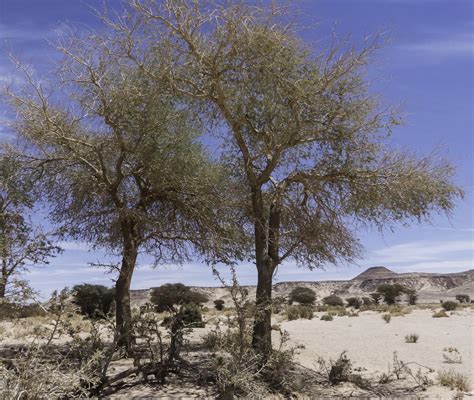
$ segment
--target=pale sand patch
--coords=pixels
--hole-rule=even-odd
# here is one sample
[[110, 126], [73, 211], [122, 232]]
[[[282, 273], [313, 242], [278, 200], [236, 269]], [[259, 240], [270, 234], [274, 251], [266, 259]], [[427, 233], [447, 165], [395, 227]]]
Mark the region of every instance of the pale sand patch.
[[[318, 357], [335, 359], [346, 349], [353, 366], [365, 368], [364, 374], [374, 376], [388, 371], [388, 367], [392, 362], [394, 350], [398, 353], [398, 359], [407, 362], [416, 362], [436, 370], [428, 376], [436, 382], [437, 371], [444, 369], [453, 369], [469, 376], [474, 388], [474, 360], [473, 356], [474, 340], [474, 309], [457, 310], [450, 318], [433, 318], [431, 310], [415, 310], [410, 314], [399, 317], [392, 317], [391, 322], [387, 324], [381, 318], [382, 313], [366, 312], [360, 313], [360, 317], [334, 317], [333, 321], [323, 321], [316, 317], [325, 313], [316, 313], [312, 320], [285, 321], [280, 324], [282, 329], [289, 332], [291, 343], [305, 345], [297, 360], [306, 367], [314, 368]], [[456, 347], [462, 356], [463, 364], [446, 364], [443, 358], [443, 348]], [[415, 333], [419, 335], [418, 343], [405, 343], [405, 335]], [[430, 390], [431, 396], [454, 393], [439, 388]], [[418, 367], [412, 366], [415, 371]]]

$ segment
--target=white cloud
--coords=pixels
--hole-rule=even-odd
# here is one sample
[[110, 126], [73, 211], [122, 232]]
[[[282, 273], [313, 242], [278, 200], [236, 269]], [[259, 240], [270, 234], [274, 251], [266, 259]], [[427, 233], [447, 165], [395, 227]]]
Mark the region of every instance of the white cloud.
[[468, 33], [466, 34], [457, 34], [450, 37], [443, 37], [436, 40], [423, 41], [415, 43], [409, 43], [398, 46], [399, 49], [418, 53], [423, 55], [446, 56], [451, 56], [474, 55], [474, 42], [472, 33]]
[[371, 252], [369, 259], [371, 259], [376, 263], [388, 264], [405, 263], [409, 263], [414, 264], [418, 262], [431, 261], [446, 259], [452, 259], [452, 253], [469, 252], [474, 252], [474, 242], [465, 240], [463, 241], [419, 241], [391, 246], [386, 248], [376, 250]]

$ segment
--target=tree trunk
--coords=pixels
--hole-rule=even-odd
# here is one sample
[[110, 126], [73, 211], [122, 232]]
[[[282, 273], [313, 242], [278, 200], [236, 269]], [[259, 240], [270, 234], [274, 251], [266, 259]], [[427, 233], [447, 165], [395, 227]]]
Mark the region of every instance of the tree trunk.
[[6, 287], [8, 280], [9, 275], [7, 269], [7, 265], [6, 254], [5, 250], [3, 251], [2, 264], [0, 278], [0, 299], [4, 299], [6, 294]]
[[5, 298], [6, 290], [6, 282], [3, 277], [0, 277], [0, 299], [4, 299]]
[[255, 220], [254, 224], [255, 234], [255, 256], [258, 275], [256, 298], [256, 312], [253, 330], [252, 346], [262, 357], [262, 363], [267, 360], [272, 350], [271, 331], [271, 311], [272, 281], [273, 269], [267, 253], [268, 249], [268, 237], [267, 220], [265, 216], [262, 194], [260, 190], [257, 190], [252, 193], [252, 203]]
[[136, 224], [130, 221], [122, 222], [123, 246], [123, 251], [122, 264], [119, 276], [116, 283], [116, 291], [115, 295], [116, 303], [116, 329], [119, 336], [118, 345], [129, 350], [134, 340], [132, 333], [132, 323], [130, 297], [130, 286], [133, 273], [136, 263], [138, 252], [138, 236], [136, 233]]
[[253, 330], [252, 346], [262, 357], [264, 362], [267, 360], [272, 350], [271, 329], [271, 313], [272, 291], [272, 277], [273, 273], [268, 264], [258, 269], [258, 277], [256, 297], [256, 312]]

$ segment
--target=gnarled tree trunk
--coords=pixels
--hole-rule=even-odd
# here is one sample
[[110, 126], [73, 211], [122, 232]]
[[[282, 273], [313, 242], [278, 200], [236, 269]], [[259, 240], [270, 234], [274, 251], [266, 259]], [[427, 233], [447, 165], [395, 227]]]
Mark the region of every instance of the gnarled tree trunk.
[[133, 273], [137, 260], [139, 244], [139, 238], [136, 229], [136, 223], [132, 221], [127, 220], [122, 223], [123, 247], [123, 252], [122, 263], [120, 273], [116, 283], [116, 291], [115, 295], [116, 303], [116, 329], [119, 336], [118, 345], [129, 350], [134, 340], [132, 333], [132, 323], [130, 297], [130, 286]]

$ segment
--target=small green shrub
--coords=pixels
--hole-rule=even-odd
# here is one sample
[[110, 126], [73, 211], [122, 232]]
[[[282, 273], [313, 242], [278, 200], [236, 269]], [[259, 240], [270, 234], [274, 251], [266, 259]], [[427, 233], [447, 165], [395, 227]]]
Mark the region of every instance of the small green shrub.
[[199, 305], [208, 301], [208, 298], [202, 294], [192, 290], [188, 287], [180, 283], [175, 284], [166, 284], [152, 290], [150, 300], [155, 306], [157, 312], [172, 311], [176, 311], [181, 306], [187, 304], [192, 304]]
[[380, 293], [383, 297], [385, 304], [392, 305], [398, 302], [401, 295], [406, 292], [407, 289], [402, 285], [395, 283], [397, 284], [382, 284], [377, 287], [377, 293]]
[[369, 297], [362, 297], [362, 301], [364, 306], [372, 306], [375, 302]]
[[331, 321], [333, 320], [333, 316], [330, 314], [327, 314], [323, 315], [319, 318], [323, 321]]
[[405, 338], [405, 342], [408, 343], [417, 343], [418, 339], [419, 339], [419, 335], [415, 333], [411, 333], [413, 334], [406, 335]]
[[278, 314], [284, 310], [286, 303], [287, 303], [285, 298], [280, 296], [276, 297], [272, 300], [272, 313], [274, 314]]
[[455, 301], [444, 301], [442, 304], [443, 309], [447, 311], [451, 311], [456, 309], [459, 303]]
[[314, 310], [312, 306], [306, 305], [289, 305], [291, 306], [287, 306], [285, 311], [287, 316], [287, 319], [290, 321], [298, 319], [310, 319], [310, 321], [313, 317]]
[[114, 303], [115, 289], [101, 285], [87, 284], [73, 286], [72, 296], [73, 294], [73, 303], [79, 307], [82, 314], [92, 319], [103, 318], [111, 311], [112, 304]]
[[355, 309], [359, 309], [362, 303], [361, 299], [357, 297], [351, 297], [346, 299], [347, 305], [350, 307], [354, 307]]
[[301, 287], [301, 286], [293, 289], [290, 294], [289, 299], [290, 299], [290, 303], [294, 302], [298, 302], [299, 304], [310, 305], [314, 304], [315, 300], [316, 300], [316, 296], [315, 292], [311, 289], [306, 287]]
[[331, 295], [324, 298], [322, 299], [323, 303], [329, 306], [344, 306], [344, 303], [341, 297], [335, 295]]
[[468, 295], [463, 294], [459, 294], [455, 296], [456, 300], [460, 302], [458, 303], [470, 303], [470, 296]]
[[468, 376], [451, 370], [445, 371], [447, 370], [442, 370], [438, 372], [437, 379], [442, 386], [446, 386], [453, 390], [458, 390], [464, 392], [470, 392], [470, 384]]
[[215, 308], [219, 311], [222, 311], [224, 308], [225, 302], [223, 300], [219, 299], [218, 299], [214, 301]]
[[442, 309], [438, 311], [433, 313], [432, 317], [435, 318], [449, 317], [444, 309]]
[[378, 305], [379, 304], [382, 297], [382, 294], [380, 293], [371, 293], [370, 296], [374, 302], [374, 303]]
[[382, 318], [386, 323], [390, 323], [391, 319], [391, 315], [389, 314], [384, 314], [383, 313]]

